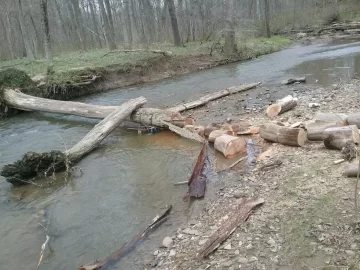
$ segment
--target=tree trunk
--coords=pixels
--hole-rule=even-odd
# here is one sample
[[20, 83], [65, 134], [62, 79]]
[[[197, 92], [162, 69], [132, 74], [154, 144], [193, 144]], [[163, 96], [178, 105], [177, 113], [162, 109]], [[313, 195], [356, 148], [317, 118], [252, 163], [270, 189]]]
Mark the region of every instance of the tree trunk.
[[265, 25], [266, 37], [269, 38], [271, 37], [270, 24], [270, 15], [269, 0], [264, 0], [265, 10]]
[[352, 125], [348, 126], [338, 127], [333, 127], [325, 129], [324, 132], [324, 144], [327, 148], [332, 149], [336, 149], [341, 150], [345, 146], [347, 142], [351, 142], [356, 144], [360, 144], [360, 136], [359, 131], [356, 125]]
[[15, 55], [13, 47], [12, 36], [13, 38], [9, 14], [10, 13], [6, 12], [6, 29], [7, 27], [6, 35], [11, 59], [14, 59], [15, 57]]
[[306, 127], [308, 139], [310, 141], [323, 141], [324, 137], [324, 130], [328, 128], [333, 127], [344, 126], [345, 124], [341, 122], [327, 122], [317, 121], [314, 123], [308, 124]]
[[223, 153], [223, 155], [227, 158], [231, 157], [236, 154], [244, 152], [246, 152], [246, 142], [244, 138], [242, 138], [225, 134], [215, 139], [214, 146], [215, 149]]
[[98, 28], [98, 25], [95, 12], [94, 4], [93, 0], [90, 0], [89, 3], [90, 10], [91, 14], [91, 16], [93, 27], [96, 37], [96, 39], [100, 47], [102, 47], [102, 44]]
[[236, 50], [235, 37], [235, 25], [234, 6], [234, 0], [228, 0], [226, 1], [227, 13], [227, 19], [226, 17], [227, 26], [225, 40], [224, 48], [224, 52], [230, 54], [235, 52]]
[[98, 1], [99, 3], [100, 11], [103, 19], [105, 36], [106, 42], [108, 46], [109, 50], [115, 50], [116, 48], [116, 46], [113, 40], [113, 38], [111, 34], [110, 26], [109, 25], [109, 21], [106, 13], [104, 4], [104, 0], [100, 0]]
[[347, 116], [347, 121], [348, 125], [356, 125], [359, 129], [360, 127], [360, 113], [351, 113], [353, 114], [349, 114], [348, 118]]
[[293, 108], [297, 105], [297, 98], [294, 98], [290, 95], [284, 98], [277, 101], [276, 104], [273, 104], [268, 107], [266, 111], [268, 117], [274, 117], [287, 111], [292, 109]]
[[129, 49], [131, 49], [133, 44], [132, 24], [131, 21], [131, 15], [130, 11], [129, 0], [124, 0], [125, 11], [126, 15], [127, 32], [129, 47]]
[[172, 28], [174, 41], [175, 46], [182, 46], [182, 42], [179, 29], [178, 22], [176, 14], [175, 3], [174, 5], [174, 0], [166, 0], [168, 3], [169, 16], [170, 16]]
[[19, 12], [19, 20], [22, 34], [25, 48], [26, 52], [28, 58], [31, 62], [35, 60], [33, 51], [32, 50], [30, 43], [30, 38], [29, 40], [28, 32], [26, 28], [26, 24], [24, 19], [24, 15], [21, 0], [17, 0], [18, 4]]
[[109, 0], [104, 0], [105, 4], [106, 10], [108, 21], [109, 26], [110, 30], [111, 38], [113, 40], [115, 40], [115, 36], [114, 23], [113, 16]]
[[76, 31], [80, 42], [80, 46], [82, 50], [87, 50], [87, 46], [86, 37], [85, 33], [83, 32], [82, 15], [79, 5], [79, 0], [71, 0], [72, 5], [74, 14], [74, 16], [75, 17], [71, 18], [75, 20]]
[[307, 139], [307, 133], [304, 129], [298, 128], [289, 128], [284, 126], [280, 126], [275, 124], [269, 123], [271, 124], [266, 124], [261, 126], [259, 131], [260, 137], [264, 139], [272, 142], [279, 143], [286, 145], [295, 146], [304, 146]]
[[317, 112], [315, 116], [315, 120], [317, 121], [324, 122], [342, 122], [346, 123], [348, 116], [348, 115], [341, 113], [329, 113]]
[[53, 63], [53, 55], [51, 45], [50, 31], [49, 27], [48, 12], [47, 3], [48, 5], [48, 0], [41, 0], [40, 5], [41, 15], [42, 25], [44, 36], [44, 45], [46, 58], [47, 64], [47, 74], [48, 74], [52, 73]]

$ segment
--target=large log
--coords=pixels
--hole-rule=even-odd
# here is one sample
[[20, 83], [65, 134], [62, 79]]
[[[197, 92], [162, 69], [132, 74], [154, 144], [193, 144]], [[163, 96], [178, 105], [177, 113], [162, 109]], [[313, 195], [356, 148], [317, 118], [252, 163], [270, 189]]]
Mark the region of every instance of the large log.
[[215, 139], [214, 146], [215, 149], [223, 153], [223, 155], [227, 158], [239, 153], [244, 152], [246, 152], [246, 142], [244, 138], [237, 137], [225, 134]]
[[224, 222], [216, 232], [212, 234], [201, 249], [196, 255], [200, 259], [205, 258], [211, 253], [219, 247], [221, 243], [225, 241], [235, 230], [240, 224], [247, 220], [253, 209], [254, 208], [264, 203], [264, 200], [260, 198], [247, 198], [242, 201], [236, 208], [233, 212], [229, 214], [229, 218]]
[[351, 113], [353, 114], [349, 114], [348, 118], [347, 116], [347, 121], [348, 125], [356, 125], [359, 129], [360, 127], [360, 113]]
[[331, 113], [333, 112], [327, 113], [321, 112], [317, 112], [315, 116], [315, 120], [317, 121], [326, 122], [346, 122], [346, 121], [348, 117], [346, 114], [342, 113]]
[[358, 162], [354, 164], [351, 164], [347, 167], [345, 171], [345, 175], [349, 177], [357, 177], [359, 172], [359, 164]]
[[308, 124], [306, 127], [308, 139], [310, 141], [323, 141], [324, 137], [324, 130], [328, 128], [333, 127], [345, 126], [345, 123], [343, 122], [330, 122], [316, 121], [316, 122]]
[[241, 85], [232, 87], [212, 93], [204, 96], [194, 101], [187, 102], [176, 106], [174, 107], [168, 108], [168, 110], [177, 112], [181, 112], [187, 110], [202, 106], [214, 100], [233, 94], [252, 89], [260, 85], [261, 84], [259, 81], [258, 83], [254, 83], [246, 84]]
[[324, 144], [327, 148], [332, 149], [336, 149], [340, 150], [345, 146], [347, 142], [351, 142], [356, 144], [360, 144], [360, 136], [359, 131], [356, 125], [352, 125], [348, 126], [338, 127], [333, 127], [325, 129], [324, 132]]
[[234, 132], [229, 130], [216, 130], [212, 131], [209, 135], [208, 140], [210, 142], [215, 142], [216, 138], [217, 138], [225, 134], [230, 135], [234, 135]]
[[267, 108], [266, 113], [268, 117], [274, 117], [287, 111], [292, 109], [293, 108], [297, 105], [297, 98], [291, 97], [293, 96], [289, 95], [284, 98], [279, 100], [274, 104], [271, 105]]
[[14, 185], [21, 185], [29, 183], [28, 178], [34, 178], [39, 175], [47, 175], [50, 173], [63, 169], [70, 163], [74, 163], [98, 146], [105, 137], [109, 134], [123, 121], [136, 109], [146, 103], [146, 99], [144, 97], [140, 97], [128, 101], [117, 108], [98, 124], [79, 142], [74, 146], [65, 152], [55, 151], [40, 153], [29, 152], [24, 155], [22, 159], [12, 164], [6, 165], [1, 169], [0, 175], [6, 177], [6, 180]]
[[260, 137], [264, 139], [269, 141], [291, 146], [304, 146], [306, 142], [307, 138], [307, 133], [304, 129], [300, 128], [291, 128], [283, 126], [281, 126], [271, 123], [260, 126], [259, 132], [260, 136]]
[[[11, 107], [22, 110], [29, 111], [38, 111], [74, 115], [84, 117], [102, 119], [118, 108], [117, 106], [106, 106], [89, 104], [77, 102], [46, 99], [28, 95], [11, 89], [4, 90], [3, 97], [4, 103]], [[163, 121], [169, 122], [175, 125], [183, 127], [183, 126], [192, 124], [195, 122], [190, 118], [183, 118], [179, 113], [153, 108], [140, 108], [127, 118], [131, 121], [151, 126], [165, 127]]]

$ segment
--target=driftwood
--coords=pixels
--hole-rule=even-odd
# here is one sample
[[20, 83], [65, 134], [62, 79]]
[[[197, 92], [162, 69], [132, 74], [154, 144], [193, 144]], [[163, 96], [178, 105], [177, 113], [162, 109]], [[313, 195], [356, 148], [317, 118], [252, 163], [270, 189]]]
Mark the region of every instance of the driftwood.
[[306, 77], [300, 77], [298, 78], [292, 78], [285, 80], [282, 81], [281, 84], [286, 85], [288, 85], [296, 83], [305, 83], [306, 81]]
[[360, 142], [360, 136], [359, 131], [356, 125], [350, 125], [352, 126], [334, 127], [328, 128], [324, 130], [324, 144], [327, 148], [331, 149], [335, 149], [342, 150], [345, 145], [350, 142], [357, 144], [359, 144]]
[[217, 138], [225, 134], [230, 135], [234, 135], [234, 132], [229, 130], [215, 130], [211, 132], [208, 137], [208, 141], [211, 142], [215, 142], [216, 138]]
[[163, 124], [167, 126], [169, 129], [171, 131], [181, 136], [182, 137], [202, 143], [205, 142], [205, 139], [196, 133], [194, 133], [185, 128], [181, 128], [170, 123], [164, 121]]
[[219, 151], [222, 152], [225, 157], [228, 158], [236, 154], [247, 151], [246, 150], [246, 142], [244, 138], [224, 134], [219, 137], [216, 138], [214, 144], [214, 148]]
[[311, 141], [323, 141], [324, 137], [324, 130], [331, 127], [337, 127], [346, 125], [343, 123], [345, 122], [330, 122], [316, 121], [316, 122], [308, 124], [306, 127], [308, 140]]
[[138, 49], [135, 49], [131, 50], [114, 50], [107, 53], [102, 56], [103, 57], [104, 57], [110, 54], [117, 53], [124, 53], [141, 52], [149, 52], [163, 54], [165, 56], [171, 56], [172, 54], [172, 52], [171, 51], [155, 50], [150, 50]]
[[128, 243], [123, 246], [118, 250], [108, 257], [92, 265], [85, 266], [81, 266], [80, 265], [79, 270], [96, 270], [101, 269], [106, 266], [117, 261], [130, 251], [132, 249], [133, 249], [138, 242], [143, 239], [154, 229], [164, 222], [169, 214], [172, 208], [171, 204], [170, 206], [166, 206], [166, 209], [160, 214], [155, 217], [148, 226], [137, 235]]
[[307, 139], [307, 133], [304, 129], [300, 128], [291, 128], [270, 123], [271, 124], [267, 124], [260, 126], [260, 132], [259, 130], [260, 137], [266, 140], [286, 145], [295, 146], [304, 146]]
[[317, 121], [326, 122], [345, 122], [345, 124], [348, 117], [346, 114], [340, 113], [329, 113], [317, 112], [315, 116], [315, 120]]
[[202, 97], [197, 100], [178, 105], [174, 107], [168, 108], [168, 110], [178, 112], [180, 112], [198, 107], [205, 105], [211, 101], [227, 96], [233, 94], [252, 89], [260, 85], [261, 84], [259, 81], [258, 83], [254, 83], [246, 84], [241, 85], [232, 87], [209, 94]]
[[214, 233], [210, 237], [206, 243], [205, 243], [203, 248], [196, 254], [199, 259], [205, 258], [211, 253], [219, 247], [221, 243], [225, 241], [235, 230], [242, 222], [246, 221], [251, 213], [253, 208], [264, 203], [264, 200], [260, 198], [251, 198], [249, 199], [244, 199], [229, 216], [229, 219], [225, 221], [225, 223]]
[[[103, 119], [116, 109], [119, 107], [115, 106], [109, 106], [95, 105], [77, 102], [46, 99], [28, 95], [11, 89], [4, 90], [3, 97], [4, 102], [10, 107], [22, 110], [29, 111], [38, 111], [73, 115], [91, 118]], [[190, 125], [194, 123], [193, 119], [189, 118], [183, 118], [180, 113], [164, 110], [152, 108], [141, 108], [132, 113], [128, 120], [150, 126], [165, 127], [162, 121], [166, 121], [178, 126]]]
[[266, 113], [268, 117], [274, 117], [285, 112], [290, 110], [296, 106], [297, 104], [297, 98], [295, 98], [290, 95], [289, 95], [284, 98], [279, 100], [274, 104], [271, 105], [267, 108]]
[[36, 177], [39, 174], [47, 175], [64, 168], [70, 163], [76, 162], [99, 145], [104, 138], [109, 134], [136, 109], [146, 103], [146, 99], [144, 97], [140, 97], [128, 101], [120, 106], [99, 123], [79, 142], [74, 146], [65, 152], [55, 151], [40, 153], [29, 152], [24, 155], [22, 159], [12, 164], [6, 165], [1, 169], [0, 174], [6, 178], [6, 180], [14, 185], [22, 185], [28, 183], [27, 179]]
[[205, 165], [207, 158], [207, 148], [208, 146], [206, 142], [204, 142], [201, 150], [194, 167], [191, 175], [188, 181], [188, 190], [187, 194], [183, 197], [183, 201], [188, 201], [191, 197], [196, 198], [200, 198], [204, 197], [205, 193], [207, 177], [206, 174], [206, 163]]
[[242, 157], [236, 161], [226, 168], [221, 170], [217, 171], [217, 173], [223, 172], [231, 169], [236, 166], [236, 165], [240, 163], [244, 160], [248, 158], [248, 156], [243, 156], [245, 157]]

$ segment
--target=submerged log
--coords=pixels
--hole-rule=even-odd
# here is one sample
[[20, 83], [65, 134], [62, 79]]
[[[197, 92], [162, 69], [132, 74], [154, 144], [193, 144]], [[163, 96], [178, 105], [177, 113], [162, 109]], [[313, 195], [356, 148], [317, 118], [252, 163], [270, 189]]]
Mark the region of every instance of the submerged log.
[[136, 246], [136, 244], [147, 236], [152, 230], [156, 228], [165, 221], [170, 212], [172, 208], [171, 204], [170, 206], [166, 206], [166, 209], [152, 220], [150, 224], [139, 233], [128, 243], [127, 243], [120, 248], [111, 255], [103, 260], [99, 261], [92, 265], [82, 266], [79, 267], [79, 270], [98, 270], [103, 268], [120, 259], [132, 249]]
[[267, 124], [260, 126], [260, 132], [259, 130], [260, 137], [264, 139], [269, 141], [291, 146], [304, 146], [307, 139], [307, 133], [304, 129], [300, 128], [291, 128], [270, 123], [271, 124]]
[[228, 158], [234, 155], [242, 152], [246, 152], [246, 142], [244, 138], [224, 134], [219, 137], [215, 139], [214, 146], [215, 149], [223, 153], [223, 155], [227, 158]]
[[342, 122], [330, 122], [316, 121], [316, 122], [308, 124], [306, 127], [308, 139], [310, 141], [323, 141], [324, 137], [324, 130], [328, 128], [333, 127], [345, 126], [346, 125]]
[[293, 108], [297, 105], [297, 98], [295, 98], [290, 95], [289, 95], [284, 98], [277, 101], [276, 104], [273, 104], [268, 107], [266, 111], [267, 116], [270, 117], [274, 117], [287, 111], [292, 109]]
[[348, 117], [346, 114], [342, 113], [329, 113], [317, 112], [315, 116], [315, 120], [317, 121], [326, 122], [342, 122], [346, 123], [346, 121]]
[[264, 200], [260, 198], [248, 198], [243, 200], [236, 208], [233, 212], [228, 215], [229, 217], [221, 226], [215, 233], [213, 233], [201, 249], [196, 255], [200, 259], [205, 258], [211, 253], [219, 247], [221, 243], [225, 241], [235, 230], [240, 224], [247, 220], [252, 211], [255, 207], [264, 203]]
[[258, 83], [254, 83], [246, 84], [241, 85], [232, 87], [209, 94], [202, 97], [197, 100], [181, 104], [174, 107], [168, 108], [168, 110], [177, 112], [181, 112], [183, 111], [192, 109], [205, 105], [211, 101], [227, 96], [233, 94], [252, 89], [260, 85], [261, 84], [259, 81]]
[[360, 142], [360, 136], [359, 131], [356, 125], [350, 125], [352, 126], [334, 127], [328, 128], [324, 130], [324, 144], [327, 148], [331, 149], [335, 149], [342, 150], [342, 149], [346, 144], [347, 143], [351, 142], [356, 144], [357, 146]]
[[29, 152], [24, 155], [22, 159], [12, 164], [6, 165], [0, 170], [0, 175], [5, 177], [7, 182], [11, 183], [14, 185], [23, 185], [28, 183], [27, 179], [35, 177], [39, 175], [47, 175], [62, 169], [72, 163], [76, 162], [99, 145], [104, 138], [109, 134], [136, 109], [146, 103], [146, 99], [144, 97], [140, 97], [128, 101], [117, 108], [98, 124], [79, 142], [74, 146], [65, 152], [55, 151], [40, 153]]
[[[77, 102], [46, 99], [28, 95], [11, 89], [4, 90], [3, 97], [4, 102], [10, 107], [22, 110], [29, 111], [38, 111], [74, 115], [84, 117], [102, 119], [118, 108], [117, 106], [110, 106], [96, 105]], [[182, 126], [194, 124], [193, 118], [185, 118], [180, 115], [180, 113], [164, 110], [152, 108], [141, 108], [132, 113], [128, 120], [150, 126], [167, 127], [161, 122], [164, 121], [169, 122], [175, 125], [183, 127]]]
[[191, 197], [196, 198], [200, 198], [204, 197], [205, 193], [207, 178], [206, 174], [206, 170], [207, 150], [208, 144], [204, 141], [203, 145], [194, 167], [191, 175], [188, 181], [188, 190], [187, 194], [183, 197], [183, 201], [188, 201]]

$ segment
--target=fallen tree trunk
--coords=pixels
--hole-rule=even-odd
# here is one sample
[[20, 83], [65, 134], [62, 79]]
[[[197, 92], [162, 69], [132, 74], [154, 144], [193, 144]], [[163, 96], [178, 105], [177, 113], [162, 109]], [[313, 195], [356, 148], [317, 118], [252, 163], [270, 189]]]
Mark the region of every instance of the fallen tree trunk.
[[270, 117], [274, 117], [287, 111], [292, 109], [293, 108], [297, 105], [297, 98], [295, 98], [290, 95], [289, 95], [284, 98], [277, 101], [276, 104], [273, 104], [268, 107], [266, 111], [267, 116]]
[[150, 50], [138, 49], [135, 49], [131, 50], [114, 50], [107, 53], [102, 56], [103, 57], [104, 57], [110, 54], [115, 53], [124, 53], [141, 52], [149, 52], [163, 54], [165, 56], [171, 56], [172, 54], [172, 52], [171, 51], [155, 50]]
[[359, 129], [360, 127], [360, 113], [351, 113], [353, 114], [349, 114], [348, 118], [347, 116], [347, 121], [348, 125], [356, 125]]
[[246, 150], [246, 142], [244, 138], [224, 134], [219, 137], [215, 139], [214, 146], [215, 149], [223, 153], [223, 155], [227, 158], [228, 158], [236, 154], [247, 151]]
[[187, 110], [188, 110], [205, 105], [211, 101], [227, 96], [233, 94], [252, 89], [260, 85], [261, 84], [259, 81], [258, 83], [254, 83], [246, 84], [241, 85], [232, 87], [209, 94], [202, 97], [197, 100], [178, 105], [174, 107], [168, 108], [168, 110], [177, 112], [181, 112]]
[[193, 169], [192, 173], [188, 181], [188, 190], [187, 194], [183, 197], [183, 201], [188, 201], [191, 197], [196, 198], [200, 198], [204, 197], [205, 193], [207, 178], [206, 171], [207, 149], [207, 144], [204, 140], [203, 146], [200, 152], [195, 165]]
[[335, 24], [328, 27], [326, 27], [322, 28], [317, 31], [317, 34], [321, 34], [321, 32], [326, 31], [343, 31], [352, 29], [356, 29], [360, 28], [360, 24], [358, 23], [352, 23], [348, 24]]
[[317, 121], [326, 122], [342, 122], [346, 123], [346, 121], [348, 117], [346, 114], [340, 113], [329, 113], [317, 112], [315, 116], [315, 120]]
[[324, 144], [327, 148], [332, 149], [336, 149], [341, 150], [345, 146], [347, 142], [358, 144], [360, 143], [360, 136], [359, 131], [356, 125], [350, 125], [352, 126], [334, 127], [328, 128], [324, 130]]
[[260, 137], [264, 139], [269, 141], [278, 143], [291, 146], [304, 146], [307, 139], [307, 133], [304, 129], [300, 128], [292, 128], [281, 126], [275, 124], [269, 123], [271, 124], [266, 124], [261, 126], [259, 131]]
[[[109, 106], [95, 105], [77, 102], [46, 99], [28, 95], [11, 89], [6, 89], [3, 94], [3, 100], [6, 105], [18, 109], [28, 111], [38, 111], [73, 115], [91, 118], [103, 119], [119, 107], [115, 106]], [[142, 124], [152, 126], [165, 127], [162, 121], [166, 121], [178, 126], [192, 125], [195, 122], [190, 118], [183, 118], [180, 113], [164, 110], [152, 108], [141, 108], [132, 113], [128, 120]]]
[[118, 250], [108, 257], [92, 265], [82, 266], [79, 267], [79, 270], [98, 270], [118, 260], [133, 248], [134, 248], [137, 243], [141, 240], [145, 238], [150, 232], [164, 222], [169, 214], [172, 208], [171, 204], [170, 206], [166, 206], [166, 209], [160, 214], [155, 217], [148, 226], [137, 235], [128, 243], [123, 246]]
[[311, 123], [306, 126], [307, 134], [309, 142], [310, 141], [323, 141], [324, 137], [324, 130], [328, 128], [333, 127], [345, 126], [346, 125], [342, 122], [330, 122], [316, 121], [315, 123]]
[[219, 247], [221, 243], [225, 241], [235, 230], [242, 222], [246, 221], [251, 213], [253, 208], [264, 203], [264, 200], [260, 198], [253, 198], [249, 199], [244, 199], [229, 216], [229, 220], [228, 218], [215, 233], [213, 233], [204, 245], [204, 247], [195, 255], [200, 259], [205, 258], [211, 253]]
[[79, 142], [74, 146], [65, 152], [55, 151], [40, 153], [29, 152], [24, 155], [22, 159], [12, 164], [6, 165], [1, 169], [0, 175], [6, 177], [6, 181], [15, 185], [22, 185], [28, 183], [27, 179], [36, 177], [40, 174], [47, 175], [62, 169], [72, 163], [76, 162], [99, 145], [104, 138], [109, 134], [136, 109], [146, 103], [146, 99], [144, 97], [140, 97], [128, 101], [117, 108], [98, 124]]

